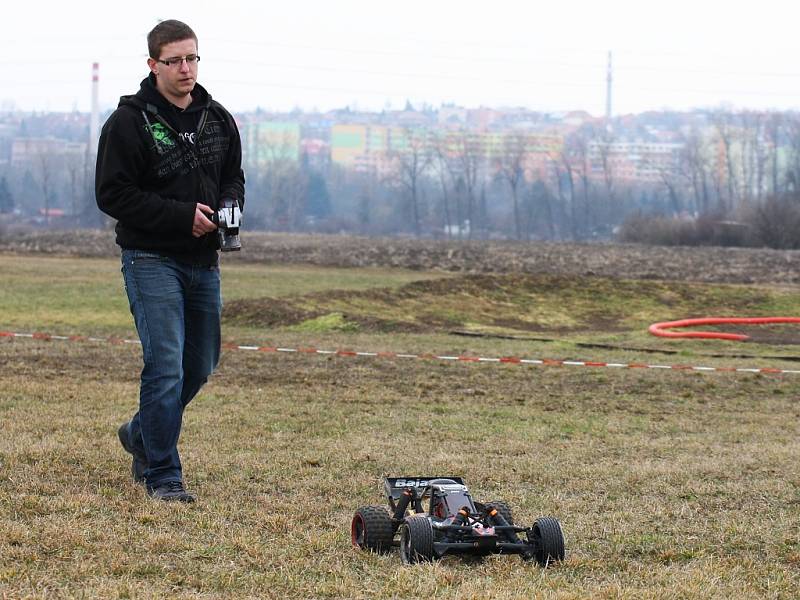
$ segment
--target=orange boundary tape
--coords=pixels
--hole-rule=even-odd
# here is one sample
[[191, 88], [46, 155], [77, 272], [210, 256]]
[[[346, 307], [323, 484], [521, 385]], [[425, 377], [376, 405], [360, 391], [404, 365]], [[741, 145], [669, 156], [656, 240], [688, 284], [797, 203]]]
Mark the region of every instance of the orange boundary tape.
[[741, 334], [714, 332], [690, 331], [679, 332], [665, 331], [667, 329], [707, 325], [734, 324], [753, 325], [783, 323], [800, 323], [800, 317], [771, 317], [749, 318], [727, 317], [710, 317], [708, 318], [696, 318], [651, 324], [648, 329], [652, 335], [669, 338], [687, 338], [720, 339], [734, 341], [743, 341], [749, 339], [749, 335]]
[[[433, 353], [403, 354], [391, 351], [375, 352], [354, 351], [349, 349], [327, 350], [310, 347], [300, 348], [288, 348], [271, 346], [241, 345], [234, 343], [225, 343], [221, 345], [225, 350], [248, 351], [256, 351], [264, 353], [332, 355], [344, 357], [369, 357], [389, 359], [418, 359], [475, 363], [552, 366], [557, 367], [573, 367], [650, 369], [684, 371], [768, 374], [793, 374], [800, 375], [800, 370], [782, 369], [767, 367], [716, 367], [696, 365], [672, 365], [637, 363], [616, 363], [601, 361], [583, 361], [545, 358], [525, 358], [513, 356], [496, 357], [438, 355]], [[140, 344], [139, 340], [111, 337], [105, 338], [76, 335], [64, 336], [38, 332], [32, 333], [23, 333], [7, 331], [0, 331], [0, 338], [22, 338], [46, 341], [103, 342], [117, 345], [126, 344]], [[800, 322], [800, 318], [792, 318], [794, 322]]]

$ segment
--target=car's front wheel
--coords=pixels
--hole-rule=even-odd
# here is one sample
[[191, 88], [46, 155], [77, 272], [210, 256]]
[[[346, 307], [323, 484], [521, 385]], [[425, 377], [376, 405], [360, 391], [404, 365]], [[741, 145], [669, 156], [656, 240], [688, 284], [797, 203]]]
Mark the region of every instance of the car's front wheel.
[[565, 546], [563, 534], [559, 521], [552, 517], [540, 517], [534, 524], [529, 535], [529, 541], [533, 546], [533, 556], [540, 565], [545, 567], [554, 562], [559, 562], [564, 560], [565, 556]]
[[416, 514], [406, 517], [400, 527], [400, 552], [402, 561], [406, 564], [432, 561], [435, 557], [433, 530], [431, 524], [427, 516], [423, 514]]

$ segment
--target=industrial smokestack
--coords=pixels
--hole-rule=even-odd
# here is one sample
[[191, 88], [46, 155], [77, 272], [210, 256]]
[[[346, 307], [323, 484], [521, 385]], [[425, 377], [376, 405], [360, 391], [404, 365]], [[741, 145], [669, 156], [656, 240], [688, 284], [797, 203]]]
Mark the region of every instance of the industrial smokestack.
[[96, 156], [97, 152], [99, 136], [99, 63], [94, 62], [92, 69], [92, 97], [89, 140], [89, 151], [91, 156]]
[[606, 113], [605, 117], [606, 119], [606, 127], [610, 129], [612, 114], [612, 54], [610, 50], [608, 53], [607, 76]]

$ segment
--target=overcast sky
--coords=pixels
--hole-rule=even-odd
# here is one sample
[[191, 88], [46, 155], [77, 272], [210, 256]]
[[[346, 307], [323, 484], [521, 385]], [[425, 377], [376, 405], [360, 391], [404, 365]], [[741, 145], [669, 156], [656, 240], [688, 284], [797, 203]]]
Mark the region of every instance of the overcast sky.
[[6, 0], [0, 22], [0, 110], [90, 110], [92, 61], [100, 62], [100, 108], [114, 107], [120, 95], [134, 92], [147, 72], [145, 34], [161, 19], [176, 18], [187, 22], [199, 36], [199, 82], [233, 112], [260, 107], [275, 110], [351, 107], [376, 110], [402, 107], [407, 99], [416, 105], [519, 106], [546, 111], [582, 109], [594, 115], [604, 114], [607, 52], [613, 52], [613, 112], [617, 114], [667, 108], [719, 107], [766, 109], [800, 109], [800, 36], [797, 32], [800, 5], [791, 0], [734, 3], [714, 0], [635, 1], [439, 0], [368, 1], [356, 0], [249, 2], [229, 0], [153, 3], [76, 0], [65, 2]]

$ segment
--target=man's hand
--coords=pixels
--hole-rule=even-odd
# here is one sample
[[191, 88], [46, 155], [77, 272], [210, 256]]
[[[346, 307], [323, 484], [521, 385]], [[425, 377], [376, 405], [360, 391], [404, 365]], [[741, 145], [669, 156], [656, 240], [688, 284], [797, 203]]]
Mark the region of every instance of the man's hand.
[[206, 217], [214, 214], [214, 210], [208, 206], [200, 203], [197, 203], [192, 229], [192, 235], [195, 237], [200, 237], [217, 229], [217, 226]]

